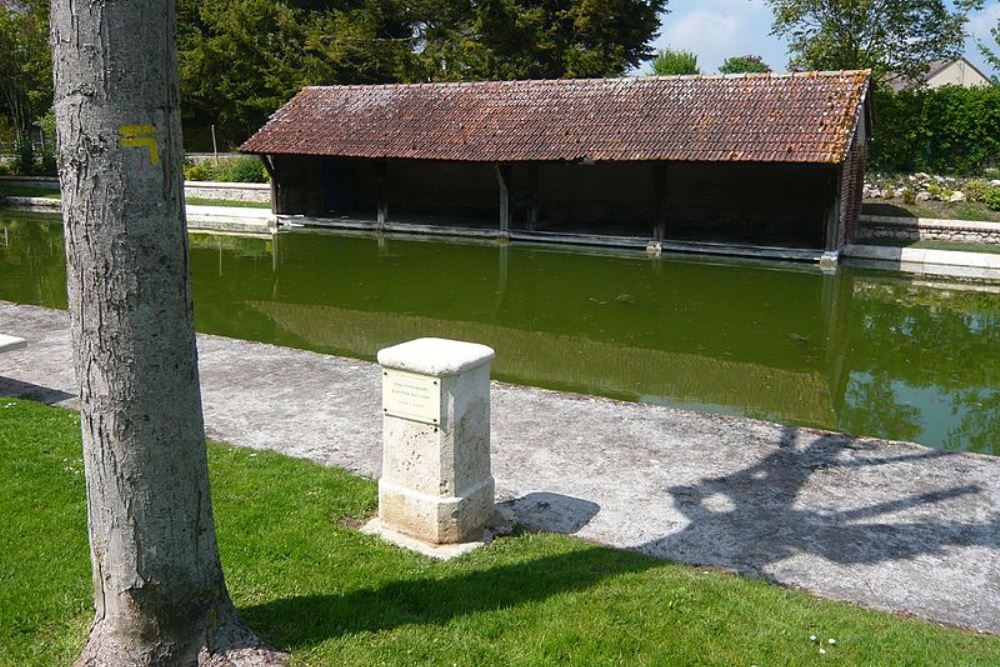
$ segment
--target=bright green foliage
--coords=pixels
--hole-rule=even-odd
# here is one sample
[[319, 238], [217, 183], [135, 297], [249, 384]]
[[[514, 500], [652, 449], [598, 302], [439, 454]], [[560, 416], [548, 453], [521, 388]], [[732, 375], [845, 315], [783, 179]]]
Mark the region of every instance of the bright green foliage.
[[1000, 86], [969, 88], [948, 86], [933, 90], [911, 90], [900, 92], [880, 90], [875, 93], [875, 119], [870, 161], [873, 171], [889, 173], [912, 173], [922, 171], [940, 174], [979, 175], [987, 167], [1000, 163]]
[[0, 151], [12, 150], [13, 146], [28, 136], [33, 124], [52, 106], [52, 93], [51, 56], [48, 43], [48, 19], [49, 5], [47, 0], [26, 0], [18, 3], [0, 2], [0, 119], [13, 136], [0, 137]]
[[756, 73], [768, 73], [772, 71], [762, 57], [754, 55], [746, 55], [744, 56], [736, 56], [728, 58], [719, 69], [720, 73], [727, 74]]
[[984, 179], [971, 179], [962, 186], [962, 190], [966, 195], [969, 202], [984, 202], [988, 193], [991, 188], [990, 183]]
[[983, 55], [990, 64], [998, 72], [993, 77], [993, 83], [1000, 86], [1000, 18], [997, 24], [990, 32], [996, 45], [997, 50], [995, 51], [986, 44], [981, 41], [978, 45], [980, 50]]
[[185, 164], [184, 169], [185, 179], [193, 181], [212, 181], [250, 183], [263, 183], [269, 180], [268, 176], [260, 159], [255, 156], [245, 155], [235, 158], [221, 159], [217, 162], [207, 160]]
[[815, 70], [872, 69], [876, 83], [895, 75], [914, 81], [927, 71], [934, 60], [956, 57], [963, 52], [965, 41], [965, 26], [969, 10], [983, 6], [981, 0], [870, 0], [767, 0], [774, 12], [773, 33], [789, 40], [793, 68]]
[[681, 75], [694, 75], [701, 74], [696, 54], [688, 51], [665, 49], [658, 53], [651, 66], [651, 74], [660, 76]]
[[[520, 533], [450, 563], [433, 562], [359, 533], [354, 527], [375, 510], [376, 484], [339, 471], [277, 455], [210, 445], [209, 462], [218, 537], [229, 589], [244, 619], [269, 643], [290, 652], [295, 665], [684, 665], [817, 664], [821, 659], [809, 635], [838, 640], [823, 659], [844, 665], [996, 665], [1000, 660], [1000, 641], [812, 597], [767, 583], [658, 561], [630, 552], [607, 549], [559, 535]], [[0, 503], [4, 548], [0, 553], [0, 664], [22, 667], [70, 664], [82, 645], [92, 613], [84, 486], [78, 419], [72, 412], [0, 397], [0, 476], [5, 484]]]
[[1000, 187], [992, 187], [986, 194], [983, 201], [987, 207], [994, 211], [1000, 211]]

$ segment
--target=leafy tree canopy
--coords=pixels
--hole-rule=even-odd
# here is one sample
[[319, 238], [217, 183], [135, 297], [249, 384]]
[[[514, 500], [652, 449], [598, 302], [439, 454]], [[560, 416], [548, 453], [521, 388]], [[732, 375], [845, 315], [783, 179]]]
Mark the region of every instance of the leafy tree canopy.
[[51, 56], [48, 43], [48, 27], [49, 5], [46, 0], [26, 0], [17, 3], [0, 1], [0, 125], [6, 125], [16, 141], [27, 137], [34, 122], [52, 106], [52, 94]]
[[789, 40], [793, 69], [827, 70], [850, 69], [872, 69], [876, 82], [883, 82], [894, 75], [915, 81], [927, 72], [932, 61], [960, 56], [964, 47], [968, 12], [982, 6], [983, 0], [876, 0], [767, 0], [774, 12], [773, 33]]
[[666, 9], [667, 0], [372, 0], [354, 0], [334, 4], [312, 0], [179, 0], [180, 58], [186, 123], [219, 125], [237, 142], [265, 121], [268, 115], [304, 85], [430, 81], [617, 76], [654, 56], [649, 45], [659, 26], [658, 14]]
[[720, 73], [727, 74], [758, 73], [768, 73], [772, 71], [762, 57], [754, 55], [746, 55], [744, 56], [736, 56], [728, 58], [719, 69]]
[[652, 64], [651, 74], [662, 76], [679, 75], [694, 75], [701, 74], [696, 54], [688, 51], [665, 49], [658, 53]]
[[995, 84], [1000, 85], [1000, 20], [999, 18], [997, 24], [991, 31], [992, 36], [997, 46], [997, 50], [993, 51], [987, 44], [980, 42], [979, 48], [983, 55], [992, 66], [998, 73], [992, 77]]

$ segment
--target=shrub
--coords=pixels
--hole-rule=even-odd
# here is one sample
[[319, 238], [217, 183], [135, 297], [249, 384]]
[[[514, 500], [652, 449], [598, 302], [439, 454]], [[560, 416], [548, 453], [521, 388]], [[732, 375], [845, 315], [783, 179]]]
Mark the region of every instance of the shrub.
[[42, 155], [40, 175], [47, 176], [58, 176], [58, 166], [56, 156], [52, 153], [47, 151]]
[[991, 186], [985, 179], [970, 179], [963, 185], [963, 190], [966, 195], [968, 200], [972, 202], [983, 202], [989, 191]]
[[875, 119], [871, 148], [871, 167], [876, 171], [908, 173], [927, 172], [942, 174], [978, 174], [1000, 163], [1000, 134], [995, 129], [1000, 126], [1000, 86], [973, 88], [946, 86], [938, 89], [922, 89], [902, 91], [878, 90], [874, 97]]
[[12, 172], [17, 175], [32, 175], [35, 170], [35, 162], [34, 147], [29, 139], [19, 139], [15, 145], [15, 152], [11, 167]]
[[1000, 211], [1000, 187], [992, 187], [985, 196], [984, 201], [985, 205], [992, 211]]
[[228, 182], [261, 183], [268, 181], [268, 176], [260, 160], [254, 156], [242, 156], [237, 158], [221, 160], [217, 163], [213, 161], [206, 161], [186, 164], [184, 168], [185, 179], [195, 181], [213, 181]]
[[697, 56], [693, 52], [678, 50], [664, 49], [657, 54], [651, 66], [651, 74], [663, 76], [674, 75], [696, 75], [701, 73], [698, 64]]
[[211, 165], [207, 162], [201, 162], [197, 163], [184, 165], [184, 174], [185, 180], [198, 181], [205, 181], [214, 180]]
[[902, 193], [902, 197], [905, 204], [912, 205], [916, 203], [916, 192], [911, 188], [906, 188]]
[[220, 171], [221, 180], [225, 181], [249, 183], [263, 183], [268, 181], [267, 174], [260, 159], [255, 156], [242, 156], [237, 158], [224, 162]]

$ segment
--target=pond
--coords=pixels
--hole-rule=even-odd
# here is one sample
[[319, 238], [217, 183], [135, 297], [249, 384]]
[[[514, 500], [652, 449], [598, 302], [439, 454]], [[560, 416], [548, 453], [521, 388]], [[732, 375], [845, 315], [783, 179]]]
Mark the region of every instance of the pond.
[[[340, 233], [292, 232], [266, 239], [192, 234], [191, 247], [197, 329], [203, 332], [367, 359], [382, 347], [424, 335], [484, 342], [498, 350], [493, 376], [503, 381], [718, 413], [746, 415], [780, 422], [911, 441], [939, 448], [1000, 454], [1000, 283], [926, 280], [903, 274], [845, 267], [830, 276], [808, 266], [589, 252], [584, 250], [446, 242], [440, 239], [384, 239]], [[66, 308], [62, 231], [57, 218], [0, 211], [0, 300]]]

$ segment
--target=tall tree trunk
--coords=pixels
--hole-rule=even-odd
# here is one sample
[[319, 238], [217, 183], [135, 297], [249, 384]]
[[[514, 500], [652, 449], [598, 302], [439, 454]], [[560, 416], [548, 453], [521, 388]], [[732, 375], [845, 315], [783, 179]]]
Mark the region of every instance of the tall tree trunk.
[[282, 656], [266, 649], [241, 623], [226, 590], [216, 542], [210, 498], [190, 288], [183, 196], [174, 1], [53, 0], [51, 17], [59, 154], [68, 265], [69, 306], [80, 396], [96, 618], [78, 665], [252, 665], [280, 663]]

